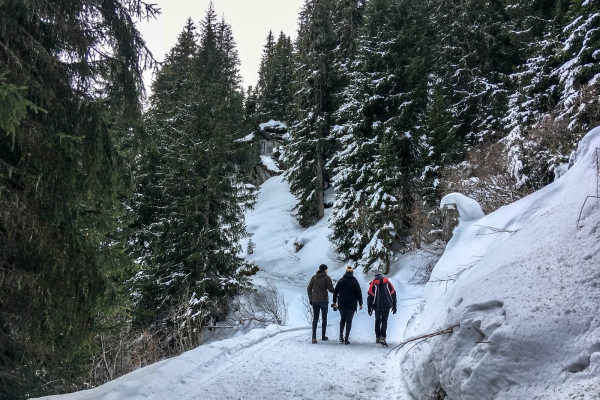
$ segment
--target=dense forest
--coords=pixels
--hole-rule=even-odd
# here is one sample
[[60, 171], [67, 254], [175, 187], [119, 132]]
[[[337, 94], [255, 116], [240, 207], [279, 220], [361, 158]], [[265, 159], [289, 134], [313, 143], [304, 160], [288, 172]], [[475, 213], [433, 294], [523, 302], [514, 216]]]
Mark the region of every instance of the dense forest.
[[[302, 227], [312, 226], [331, 207], [330, 225], [336, 256], [367, 271], [376, 268], [386, 271], [395, 255], [440, 240], [439, 199], [455, 190], [478, 200], [486, 213], [519, 199], [561, 177], [581, 136], [600, 122], [600, 1], [589, 0], [306, 0], [300, 12], [296, 36], [267, 34], [256, 85], [242, 89], [235, 41], [229, 23], [218, 18], [212, 4], [197, 24], [189, 18], [163, 63], [155, 63], [134, 23], [159, 11], [140, 0], [0, 0], [0, 398], [11, 399], [72, 391], [95, 386], [150, 363], [200, 345], [204, 329], [230, 312], [233, 299], [252, 288], [250, 277], [257, 269], [244, 260], [240, 240], [248, 237], [243, 214], [255, 202], [260, 125], [274, 119], [288, 128], [276, 158], [298, 202], [292, 212]], [[156, 68], [146, 106], [142, 71]], [[326, 205], [323, 192], [333, 186], [336, 201]]]

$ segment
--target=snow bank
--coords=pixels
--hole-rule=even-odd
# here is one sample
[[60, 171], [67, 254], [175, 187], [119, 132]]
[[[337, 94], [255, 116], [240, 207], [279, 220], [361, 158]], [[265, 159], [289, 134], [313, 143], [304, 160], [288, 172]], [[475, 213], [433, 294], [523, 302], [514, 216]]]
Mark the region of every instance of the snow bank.
[[479, 219], [484, 217], [484, 214], [478, 202], [466, 196], [459, 193], [452, 193], [447, 195], [441, 200], [440, 207], [457, 206], [459, 213], [459, 221], [463, 221], [465, 222]]
[[[444, 253], [432, 272], [431, 282], [425, 288], [424, 301], [419, 312], [415, 313], [407, 326], [405, 340], [457, 325], [452, 335], [439, 336], [419, 344], [404, 354], [402, 361], [402, 378], [416, 399], [427, 400], [439, 383], [451, 399], [600, 399], [600, 315], [597, 308], [600, 303], [600, 200], [590, 198], [582, 208], [587, 196], [596, 195], [598, 182], [596, 162], [600, 146], [600, 127], [587, 134], [580, 144], [575, 164], [560, 180], [529, 196], [486, 216], [475, 212], [472, 218], [462, 219]], [[452, 199], [445, 198], [445, 202], [464, 206], [464, 199], [452, 194]], [[577, 223], [581, 209], [582, 213], [578, 228]]]
[[85, 400], [154, 399], [179, 398], [171, 396], [176, 387], [183, 386], [188, 382], [196, 381], [199, 375], [208, 373], [218, 365], [245, 349], [280, 334], [297, 330], [301, 328], [282, 328], [272, 325], [264, 329], [255, 329], [243, 336], [216, 342], [196, 348], [177, 357], [159, 362], [133, 372], [92, 390], [78, 392], [66, 395], [45, 397], [41, 399]]

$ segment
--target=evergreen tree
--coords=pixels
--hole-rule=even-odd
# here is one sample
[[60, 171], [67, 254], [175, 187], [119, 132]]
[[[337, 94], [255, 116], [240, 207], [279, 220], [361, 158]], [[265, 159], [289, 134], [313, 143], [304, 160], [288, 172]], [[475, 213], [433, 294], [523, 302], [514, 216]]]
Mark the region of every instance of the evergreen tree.
[[96, 316], [111, 309], [119, 298], [115, 283], [121, 280], [128, 260], [122, 258], [119, 232], [123, 226], [122, 199], [129, 193], [128, 163], [133, 157], [130, 146], [140, 140], [142, 69], [151, 58], [134, 23], [135, 19], [155, 15], [155, 8], [134, 0], [53, 2], [13, 0], [0, 2], [0, 139], [0, 344], [0, 397], [7, 399], [67, 391], [83, 380], [81, 366], [93, 351], [92, 340], [99, 328]]
[[353, 260], [366, 270], [376, 268], [387, 271], [393, 257], [392, 242], [406, 243], [411, 197], [420, 145], [419, 126], [427, 102], [426, 89], [428, 69], [426, 42], [427, 28], [425, 15], [417, 12], [416, 2], [398, 0], [371, 0], [366, 6], [357, 57], [351, 77], [351, 83], [344, 94], [346, 101], [335, 115], [346, 123], [335, 127], [342, 147], [335, 157], [337, 164], [334, 182], [336, 189], [336, 200], [330, 222], [333, 231], [332, 240], [340, 253]]
[[246, 265], [239, 256], [241, 249], [239, 240], [246, 235], [242, 209], [252, 203], [254, 196], [243, 184], [243, 176], [250, 162], [248, 143], [238, 140], [245, 135], [243, 96], [240, 86], [239, 60], [229, 25], [218, 20], [211, 4], [202, 23], [197, 45], [192, 22], [188, 22], [175, 47], [170, 53], [155, 82], [148, 122], [151, 135], [157, 146], [157, 158], [161, 160], [157, 167], [153, 158], [147, 160], [151, 186], [141, 190], [147, 193], [162, 192], [157, 203], [153, 205], [154, 197], [148, 195], [149, 207], [142, 198], [140, 209], [150, 211], [149, 217], [142, 220], [147, 236], [143, 270], [134, 281], [140, 323], [156, 322], [165, 333], [172, 321], [169, 314], [187, 292], [185, 312], [194, 315], [197, 326], [201, 328], [211, 316], [226, 315], [226, 302], [247, 284], [241, 274]]
[[[326, 165], [336, 147], [335, 136], [330, 135], [334, 122], [332, 115], [341, 103], [339, 95], [344, 85], [346, 72], [338, 67], [346, 63], [344, 57], [351, 54], [355, 40], [348, 34], [338, 38], [335, 33], [341, 33], [340, 27], [347, 23], [352, 27], [356, 25], [358, 9], [362, 2], [355, 1], [325, 0], [306, 0], [299, 18], [299, 30], [295, 45], [294, 108], [292, 116], [293, 124], [290, 128], [290, 140], [284, 151], [283, 160], [288, 166], [285, 176], [291, 185], [291, 190], [298, 200], [295, 210], [295, 215], [301, 226], [309, 226], [324, 216], [324, 187], [329, 184], [329, 172]], [[340, 17], [344, 20], [335, 20]]]
[[258, 124], [270, 121], [268, 120], [286, 121], [289, 115], [289, 109], [292, 99], [290, 84], [293, 72], [292, 55], [292, 46], [291, 39], [281, 32], [276, 43], [272, 33], [270, 31], [266, 43], [264, 47], [259, 70], [259, 80], [256, 88]]
[[511, 45], [505, 28], [508, 17], [504, 11], [504, 3], [500, 0], [443, 0], [430, 3], [432, 17], [438, 29], [438, 43], [434, 51], [434, 58], [437, 62], [434, 68], [436, 77], [433, 89], [449, 100], [449, 110], [453, 118], [459, 140], [467, 140], [472, 144], [484, 137], [501, 129], [501, 119], [506, 111], [507, 78], [515, 59], [515, 53]]
[[561, 90], [559, 104], [559, 118], [569, 120], [569, 130], [578, 130], [585, 131], [597, 125], [600, 120], [600, 102], [598, 95], [600, 88], [600, 28], [600, 5], [598, 1], [583, 0], [571, 1], [567, 14], [567, 23], [563, 30], [563, 45], [558, 54], [559, 65], [555, 71], [561, 85]]

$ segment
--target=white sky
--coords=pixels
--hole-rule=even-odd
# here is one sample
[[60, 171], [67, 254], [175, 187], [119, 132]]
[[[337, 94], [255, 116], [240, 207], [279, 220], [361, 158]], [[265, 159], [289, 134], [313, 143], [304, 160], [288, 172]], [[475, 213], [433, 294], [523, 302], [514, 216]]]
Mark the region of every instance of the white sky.
[[[250, 85], [255, 86], [258, 78], [258, 69], [261, 55], [269, 30], [273, 31], [276, 39], [281, 31], [293, 39], [296, 35], [298, 14], [304, 0], [213, 0], [215, 11], [220, 16], [224, 16], [227, 23], [231, 25], [241, 62], [241, 72], [244, 88]], [[203, 19], [208, 8], [210, 0], [148, 0], [148, 3], [156, 4], [160, 8], [162, 13], [157, 20], [146, 22], [139, 22], [138, 27], [146, 41], [147, 45], [157, 60], [162, 61], [164, 56], [175, 43], [179, 34], [183, 29], [186, 20], [190, 16], [196, 24]], [[146, 87], [150, 85], [150, 73], [145, 73]]]

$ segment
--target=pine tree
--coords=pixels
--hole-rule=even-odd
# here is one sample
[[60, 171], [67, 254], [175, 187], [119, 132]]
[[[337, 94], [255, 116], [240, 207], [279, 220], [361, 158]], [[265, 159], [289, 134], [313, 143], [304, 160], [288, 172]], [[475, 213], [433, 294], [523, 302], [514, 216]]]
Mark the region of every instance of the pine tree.
[[[326, 0], [307, 0], [300, 14], [298, 35], [295, 43], [294, 108], [292, 115], [293, 124], [290, 128], [290, 140], [285, 149], [283, 160], [288, 166], [285, 177], [291, 183], [291, 190], [298, 200], [295, 210], [295, 215], [301, 226], [309, 226], [324, 216], [324, 187], [330, 183], [330, 172], [325, 166], [336, 148], [335, 136], [330, 134], [335, 121], [332, 115], [340, 104], [340, 93], [347, 80], [345, 76], [348, 72], [339, 67], [346, 64], [345, 57], [352, 54], [354, 45], [353, 30], [357, 24], [360, 2], [356, 1]], [[344, 33], [341, 26], [350, 26], [351, 33]], [[338, 37], [338, 32], [344, 36]]]
[[291, 183], [291, 192], [299, 199], [295, 209], [295, 216], [302, 226], [310, 226], [323, 217], [324, 213], [325, 155], [329, 130], [331, 125], [330, 116], [333, 104], [331, 87], [333, 74], [332, 67], [332, 52], [337, 44], [332, 35], [332, 23], [330, 15], [333, 4], [331, 0], [306, 0], [299, 17], [299, 29], [295, 44], [294, 109], [292, 118], [294, 122], [290, 129], [291, 138], [284, 151], [283, 160], [288, 167], [284, 176]]
[[119, 299], [115, 283], [121, 280], [128, 261], [123, 258], [120, 234], [125, 213], [120, 204], [131, 188], [128, 172], [134, 149], [123, 147], [140, 141], [142, 82], [142, 68], [151, 58], [133, 20], [156, 14], [155, 8], [137, 1], [46, 2], [13, 0], [0, 3], [0, 104], [0, 272], [0, 394], [7, 399], [68, 391], [81, 381], [82, 365], [93, 352], [92, 339], [99, 329], [97, 315], [111, 310]]
[[258, 124], [270, 121], [268, 120], [286, 121], [289, 115], [289, 109], [292, 99], [290, 84], [293, 72], [292, 55], [292, 46], [291, 39], [282, 32], [280, 34], [276, 42], [271, 31], [269, 33], [266, 44], [263, 49], [263, 53], [259, 70], [259, 80], [256, 87]]
[[[251, 162], [248, 143], [240, 140], [245, 134], [243, 95], [240, 85], [239, 60], [229, 25], [218, 20], [211, 4], [202, 23], [197, 45], [192, 23], [188, 22], [175, 47], [170, 53], [155, 82], [148, 122], [160, 161], [157, 168], [153, 158], [149, 158], [149, 187], [142, 189], [147, 193], [161, 192], [157, 204], [152, 204], [153, 196], [147, 196], [151, 206], [142, 204], [139, 208], [150, 211], [151, 216], [143, 221], [147, 246], [143, 270], [134, 281], [139, 322], [146, 324], [154, 322], [166, 333], [171, 322], [169, 312], [176, 307], [183, 291], [188, 293], [186, 312], [193, 316], [200, 329], [209, 317], [226, 315], [226, 302], [247, 284], [241, 273], [247, 264], [239, 257], [241, 250], [239, 242], [246, 234], [242, 210], [253, 202], [254, 194], [243, 185], [243, 175]], [[197, 345], [197, 338], [191, 338]]]
[[335, 128], [342, 147], [334, 157], [337, 164], [334, 184], [337, 192], [330, 224], [333, 231], [332, 240], [340, 253], [353, 260], [366, 270], [375, 268], [387, 271], [393, 257], [392, 242], [406, 243], [411, 200], [411, 190], [416, 172], [420, 142], [418, 123], [422, 117], [427, 100], [426, 86], [428, 73], [424, 38], [428, 29], [410, 1], [371, 0], [367, 5], [359, 43], [357, 59], [351, 74], [351, 82], [344, 95], [346, 101], [335, 114], [338, 119], [345, 122]]
[[563, 30], [563, 46], [557, 55], [560, 64], [554, 72], [558, 78], [561, 85], [561, 90], [559, 104], [559, 119], [569, 119], [569, 130], [578, 130], [585, 131], [597, 125], [600, 120], [600, 101], [597, 96], [600, 89], [600, 28], [600, 5], [597, 1], [580, 0], [571, 2], [567, 14], [567, 23]]

